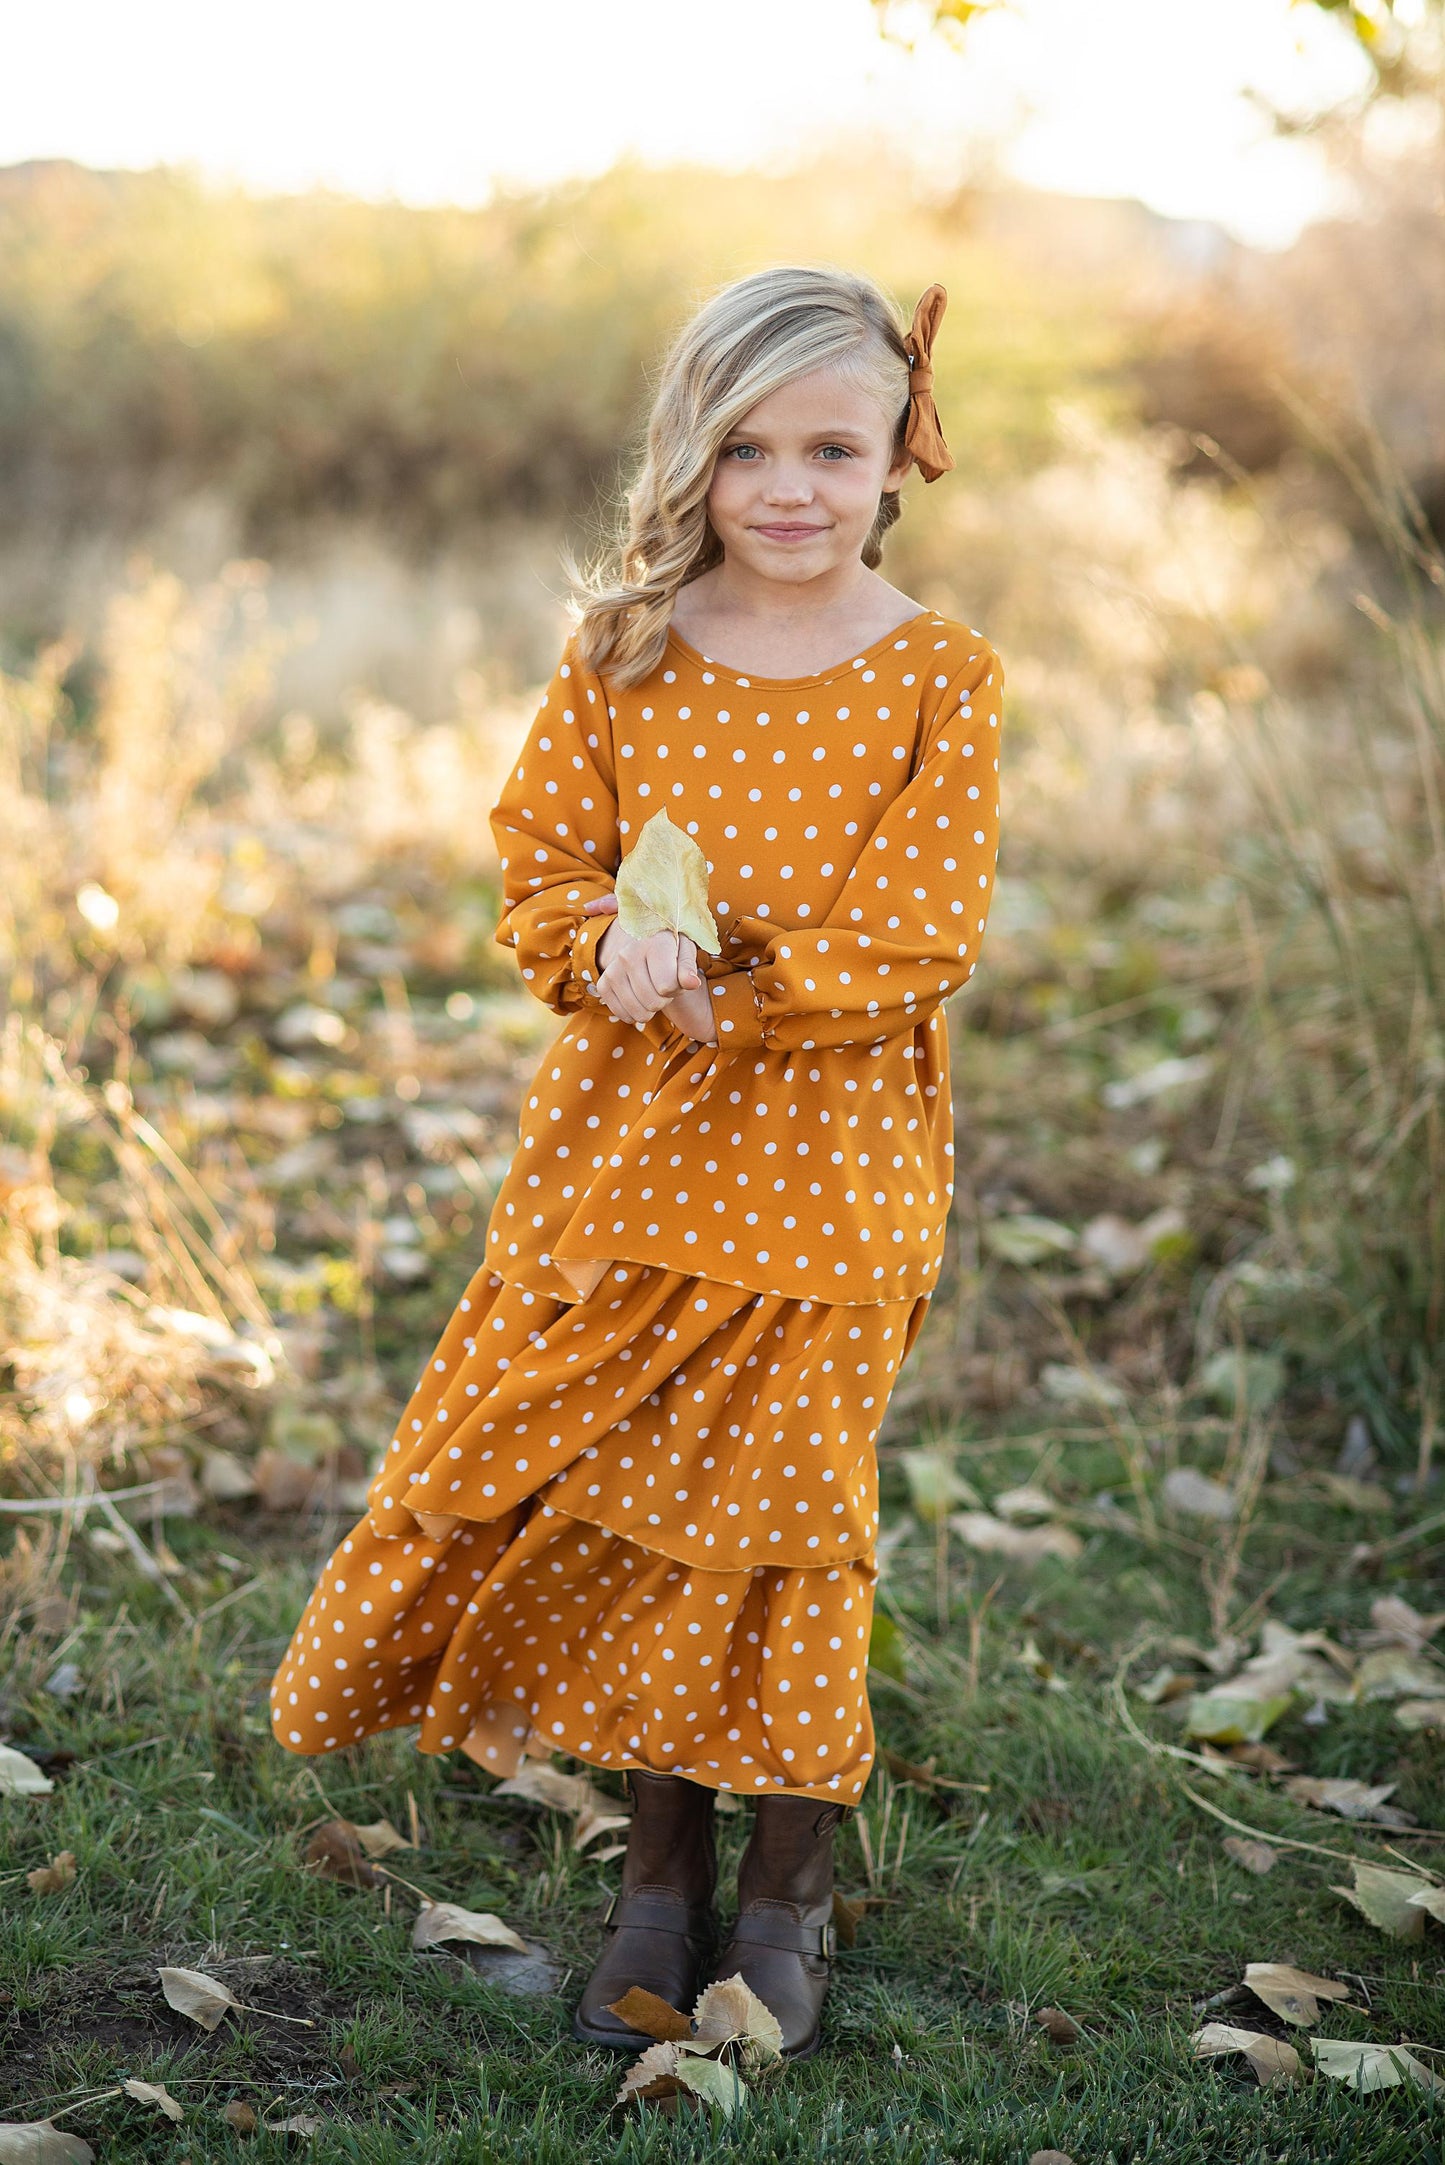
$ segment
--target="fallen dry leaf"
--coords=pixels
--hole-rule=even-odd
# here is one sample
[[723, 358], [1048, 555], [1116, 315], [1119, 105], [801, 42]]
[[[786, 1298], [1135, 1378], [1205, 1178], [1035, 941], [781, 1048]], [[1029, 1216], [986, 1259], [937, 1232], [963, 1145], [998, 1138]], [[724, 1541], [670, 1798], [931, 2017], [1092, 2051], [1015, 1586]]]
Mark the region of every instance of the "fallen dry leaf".
[[1445, 1698], [1445, 1669], [1425, 1655], [1403, 1648], [1387, 1647], [1365, 1655], [1359, 1665], [1356, 1676], [1358, 1695], [1362, 1700], [1411, 1696], [1433, 1700]]
[[1310, 1807], [1333, 1812], [1348, 1819], [1398, 1827], [1414, 1826], [1415, 1816], [1383, 1802], [1398, 1785], [1394, 1782], [1371, 1786], [1354, 1779], [1295, 1776], [1284, 1782], [1284, 1791], [1295, 1801]]
[[951, 1513], [948, 1524], [967, 1545], [981, 1552], [1001, 1554], [1010, 1560], [1032, 1567], [1049, 1555], [1071, 1563], [1083, 1553], [1083, 1540], [1073, 1529], [1059, 1525], [1032, 1527], [1018, 1526], [984, 1512]]
[[1355, 1658], [1320, 1632], [1298, 1632], [1270, 1618], [1262, 1625], [1259, 1651], [1242, 1665], [1239, 1675], [1227, 1681], [1224, 1689], [1245, 1689], [1261, 1697], [1290, 1690], [1339, 1704], [1347, 1704], [1356, 1697]]
[[1414, 1899], [1420, 1892], [1432, 1893], [1431, 1883], [1418, 1874], [1355, 1860], [1352, 1867], [1355, 1883], [1353, 1889], [1331, 1884], [1331, 1890], [1347, 1901], [1387, 1936], [1404, 1941], [1418, 1941], [1423, 1937], [1426, 1909]]
[[1167, 1473], [1161, 1487], [1162, 1500], [1171, 1508], [1190, 1516], [1221, 1522], [1232, 1520], [1236, 1514], [1236, 1501], [1230, 1490], [1194, 1468], [1177, 1466]]
[[1266, 1731], [1287, 1712], [1292, 1703], [1292, 1693], [1257, 1696], [1246, 1690], [1224, 1687], [1193, 1696], [1186, 1711], [1185, 1736], [1222, 1744], [1258, 1742]]
[[75, 1855], [67, 1850], [54, 1855], [47, 1866], [34, 1869], [26, 1874], [27, 1884], [36, 1894], [49, 1894], [62, 1891], [74, 1882], [77, 1872]]
[[1000, 1261], [1020, 1269], [1030, 1269], [1048, 1260], [1068, 1255], [1076, 1246], [1076, 1236], [1068, 1226], [1040, 1215], [1020, 1213], [992, 1220], [984, 1225], [982, 1235], [984, 1247]]
[[158, 1973], [165, 1999], [171, 2007], [209, 2032], [213, 2032], [230, 2009], [239, 2008], [241, 2004], [224, 1984], [201, 1973], [182, 1967], [161, 1967]]
[[1432, 1730], [1445, 1731], [1445, 1700], [1431, 1698], [1402, 1701], [1395, 1707], [1393, 1717], [1396, 1723], [1409, 1731]]
[[93, 2165], [95, 2152], [82, 2138], [56, 2128], [49, 2119], [36, 2122], [0, 2124], [0, 2165]]
[[730, 2040], [741, 2041], [748, 2062], [760, 2064], [782, 2056], [782, 2029], [770, 2008], [752, 1991], [739, 1973], [729, 1978], [710, 1983], [701, 1994], [693, 2011], [698, 2044], [724, 2043]]
[[517, 1773], [498, 1784], [490, 1794], [518, 1798], [577, 1816], [587, 1813], [599, 1817], [622, 1812], [621, 1802], [608, 1796], [583, 1777], [568, 1775], [544, 1760], [524, 1760]]
[[1079, 2024], [1062, 2009], [1050, 2007], [1037, 2010], [1034, 2019], [1046, 2032], [1051, 2042], [1059, 2046], [1070, 2045], [1077, 2041], [1081, 2033]]
[[674, 931], [692, 939], [698, 948], [714, 957], [721, 953], [721, 943], [708, 900], [707, 860], [696, 841], [673, 823], [664, 807], [645, 821], [629, 853], [622, 859], [613, 884], [620, 930], [640, 940], [662, 931]]
[[252, 2106], [241, 2100], [232, 2100], [223, 2108], [222, 2119], [237, 2133], [244, 2136], [254, 2134], [259, 2123], [257, 2114]]
[[1076, 2165], [1070, 2154], [1054, 2149], [1037, 2150], [1029, 2156], [1028, 2165]]
[[1262, 1876], [1271, 1870], [1277, 1862], [1281, 1853], [1266, 1841], [1252, 1840], [1232, 1835], [1225, 1838], [1222, 1845], [1225, 1851], [1245, 1869], [1258, 1876]]
[[1252, 1963], [1246, 1965], [1243, 1984], [1284, 2020], [1299, 2026], [1309, 2026], [1319, 2018], [1319, 2001], [1347, 2000], [1351, 1994], [1348, 1986], [1284, 1964]]
[[1078, 1243], [1084, 1253], [1097, 1262], [1113, 1277], [1134, 1276], [1152, 1260], [1156, 1244], [1187, 1231], [1186, 1220], [1178, 1207], [1165, 1206], [1136, 1225], [1109, 1212], [1096, 1217], [1085, 1224]]
[[619, 2001], [609, 2004], [609, 2009], [631, 2028], [659, 2042], [674, 2042], [692, 2037], [693, 2030], [690, 2018], [658, 1995], [634, 1985]]
[[316, 1831], [308, 1842], [304, 1857], [306, 1868], [318, 1876], [357, 1888], [373, 1888], [384, 1884], [384, 1875], [371, 1864], [359, 1836], [359, 1830], [350, 1823], [339, 1819], [328, 1822]]
[[706, 2103], [716, 2105], [727, 2118], [743, 2103], [749, 2093], [731, 2059], [693, 2051], [685, 2045], [674, 2045], [671, 2049], [676, 2054], [674, 2077], [683, 2088]]
[[1385, 2046], [1316, 2037], [1310, 2039], [1317, 2064], [1325, 2075], [1350, 2087], [1363, 2093], [1399, 2085], [1408, 2080], [1431, 2092], [1445, 2088], [1445, 2082], [1415, 2057], [1406, 2043]]
[[869, 1905], [869, 1897], [849, 1898], [836, 1889], [832, 1899], [832, 1915], [839, 1944], [850, 1949], [856, 1945], [857, 1929]]
[[203, 1450], [199, 1485], [213, 1501], [236, 1501], [256, 1493], [256, 1480], [250, 1469], [231, 1452], [214, 1446]]
[[1445, 1624], [1445, 1610], [1424, 1616], [1400, 1596], [1388, 1595], [1372, 1601], [1370, 1612], [1374, 1630], [1361, 1636], [1363, 1644], [1397, 1644], [1418, 1654]]
[[[579, 1853], [605, 1834], [628, 1831], [631, 1824], [630, 1814], [623, 1812], [611, 1812], [600, 1814], [585, 1811], [578, 1814], [573, 1824], [572, 1845]], [[626, 1842], [619, 1846], [625, 1852]]]
[[1264, 1742], [1256, 1740], [1230, 1745], [1223, 1755], [1233, 1763], [1249, 1766], [1257, 1772], [1282, 1773], [1291, 1771], [1299, 1764]]
[[415, 1844], [406, 1838], [384, 1817], [376, 1822], [363, 1825], [345, 1822], [336, 1822], [349, 1826], [357, 1842], [369, 1859], [378, 1860], [397, 1851], [413, 1848]]
[[1194, 2033], [1191, 2040], [1196, 2056], [1215, 2056], [1223, 2053], [1242, 2052], [1248, 2059], [1262, 2088], [1296, 2079], [1300, 2071], [1299, 2055], [1291, 2044], [1263, 2033], [1220, 2023], [1211, 2023]]
[[184, 2121], [184, 2109], [167, 2090], [164, 2085], [152, 2084], [134, 2077], [122, 2081], [122, 2087], [126, 2094], [137, 2101], [153, 2104], [166, 2116], [174, 2122]]
[[665, 2097], [676, 2092], [677, 2043], [668, 2039], [647, 2047], [623, 2078], [614, 2102], [620, 2106], [635, 2098], [654, 2098]]
[[[749, 2094], [739, 2071], [762, 2067], [781, 2058], [782, 2031], [772, 2012], [751, 1990], [740, 1975], [710, 1983], [699, 1996], [686, 2034], [663, 2037], [647, 2048], [626, 2075], [614, 2101], [620, 2106], [632, 2099], [666, 2100], [681, 2090], [730, 2116]], [[682, 2020], [677, 2010], [634, 1988], [614, 2010], [647, 2031]]]
[[461, 1941], [484, 1946], [505, 1948], [524, 1954], [527, 1950], [524, 1941], [494, 1914], [472, 1912], [455, 1904], [424, 1902], [414, 1925], [411, 1942], [413, 1950], [422, 1950], [446, 1941]]
[[1011, 1522], [1022, 1522], [1051, 1519], [1059, 1507], [1057, 1501], [1041, 1488], [1031, 1484], [1025, 1484], [996, 1494], [993, 1499], [992, 1508], [994, 1515]]
[[[0, 1795], [47, 1795], [53, 1792], [54, 1784], [28, 1756], [10, 1746], [0, 1745]], [[41, 2126], [49, 2123], [34, 2123]]]
[[262, 2124], [267, 2132], [294, 2135], [307, 2139], [312, 2139], [322, 2132], [327, 2123], [319, 2116], [313, 2114], [297, 2113], [278, 2121], [269, 2121]]

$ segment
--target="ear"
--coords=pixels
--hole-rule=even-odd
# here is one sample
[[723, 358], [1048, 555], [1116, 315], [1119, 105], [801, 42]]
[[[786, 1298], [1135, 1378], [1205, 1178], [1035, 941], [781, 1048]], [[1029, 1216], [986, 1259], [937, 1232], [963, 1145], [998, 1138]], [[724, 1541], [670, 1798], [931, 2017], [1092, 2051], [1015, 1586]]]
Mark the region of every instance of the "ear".
[[911, 451], [904, 450], [891, 464], [883, 482], [883, 493], [892, 493], [898, 490], [915, 463]]

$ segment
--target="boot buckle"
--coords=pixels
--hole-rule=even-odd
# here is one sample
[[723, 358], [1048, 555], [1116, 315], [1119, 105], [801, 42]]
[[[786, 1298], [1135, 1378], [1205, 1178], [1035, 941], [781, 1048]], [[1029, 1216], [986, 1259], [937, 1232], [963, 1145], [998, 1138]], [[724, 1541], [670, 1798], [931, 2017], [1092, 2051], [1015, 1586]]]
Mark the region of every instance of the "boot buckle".
[[819, 1953], [822, 1958], [831, 1962], [836, 1955], [837, 1939], [835, 1922], [830, 1918], [820, 1929]]

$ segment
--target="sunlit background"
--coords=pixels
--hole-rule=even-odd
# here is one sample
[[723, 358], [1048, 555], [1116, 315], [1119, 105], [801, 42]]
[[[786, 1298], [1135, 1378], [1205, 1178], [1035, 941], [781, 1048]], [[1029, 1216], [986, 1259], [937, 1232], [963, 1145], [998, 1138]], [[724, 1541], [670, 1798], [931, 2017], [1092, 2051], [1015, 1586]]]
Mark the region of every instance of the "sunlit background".
[[[324, 1799], [268, 1742], [261, 1697], [318, 1561], [357, 1511], [410, 1384], [477, 1261], [525, 1090], [557, 1025], [494, 939], [503, 886], [488, 818], [568, 627], [564, 545], [589, 556], [614, 532], [666, 341], [715, 284], [778, 259], [857, 265], [909, 309], [932, 280], [947, 286], [936, 394], [957, 470], [907, 487], [882, 568], [902, 592], [987, 632], [1005, 665], [1003, 858], [980, 969], [948, 1013], [959, 1145], [944, 1272], [882, 1432], [883, 1628], [868, 1655], [899, 1786], [880, 1767], [843, 1870], [872, 1903], [835, 1990], [842, 2051], [786, 2096], [800, 2154], [912, 2159], [947, 2155], [1230, 2156], [1424, 2156], [1431, 2099], [1365, 2084], [1326, 2141], [1322, 2083], [1264, 2094], [1189, 2061], [1179, 2011], [1235, 2005], [1240, 1962], [1287, 1952], [1370, 1984], [1336, 2030], [1418, 2038], [1440, 1940], [1393, 1943], [1329, 1891], [1368, 1824], [1320, 1829], [1278, 1774], [1438, 1819], [1445, 1321], [1445, 36], [1441, 0], [470, 0], [54, 0], [8, 9], [0, 42], [0, 1650], [0, 1734], [64, 1762], [54, 1795], [3, 1799], [1, 2092], [69, 2110], [108, 2156], [231, 2155], [215, 2115], [225, 2080], [384, 2130], [314, 2157], [465, 2159], [479, 2104], [530, 2165], [595, 2156], [596, 2088], [552, 2005], [510, 2010], [409, 1950], [408, 1885], [501, 1911], [581, 1975], [615, 1858], [552, 1815], [510, 1826], [468, 1770], [383, 1743], [329, 1765]], [[154, 1966], [231, 1958], [237, 1998], [317, 2025], [227, 2020], [194, 2087]], [[297, 1865], [321, 1808], [411, 1833], [398, 1890], [320, 1884]], [[1295, 1844], [1267, 1881], [1202, 1826], [1214, 1796]], [[134, 2074], [176, 2082], [193, 2122], [138, 2149]], [[1202, 1807], [1181, 1792], [1174, 1720], [1231, 1760]], [[1123, 1728], [1108, 1679], [1139, 1644], [1163, 1662]], [[1268, 1669], [1209, 1691], [1278, 1619], [1340, 1640], [1270, 1641]], [[1072, 2061], [1028, 2021], [1056, 1998], [1092, 2026]]]
[[1362, 90], [1371, 70], [1357, 44], [1314, 10], [1274, 0], [1040, 0], [975, 21], [964, 51], [926, 38], [926, 6], [896, 7], [885, 44], [870, 0], [734, 0], [724, 13], [665, 0], [563, 0], [533, 9], [502, 0], [421, 0], [403, 19], [382, 0], [258, 0], [245, 8], [144, 0], [126, 9], [66, 1], [15, 16], [8, 26], [0, 154], [6, 160], [66, 156], [108, 168], [179, 164], [269, 190], [323, 186], [417, 204], [485, 202], [497, 185], [538, 185], [601, 172], [624, 155], [655, 165], [693, 159], [734, 169], [791, 166], [839, 136], [878, 133], [910, 155], [924, 177], [964, 175], [987, 153], [1002, 171], [1036, 187], [1136, 198], [1173, 217], [1217, 219], [1244, 239], [1277, 246], [1334, 201], [1332, 176], [1314, 144], [1277, 140], [1254, 96], [1302, 117]]

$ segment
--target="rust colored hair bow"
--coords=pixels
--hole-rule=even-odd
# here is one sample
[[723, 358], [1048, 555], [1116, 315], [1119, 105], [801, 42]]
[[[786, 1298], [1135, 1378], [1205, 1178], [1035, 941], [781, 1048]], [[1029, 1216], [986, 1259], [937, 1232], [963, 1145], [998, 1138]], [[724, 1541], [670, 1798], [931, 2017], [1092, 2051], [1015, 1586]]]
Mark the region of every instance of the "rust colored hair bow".
[[905, 446], [928, 483], [956, 465], [944, 439], [933, 395], [932, 347], [947, 304], [946, 288], [936, 283], [930, 286], [917, 303], [910, 331], [904, 342], [910, 361], [910, 391]]

